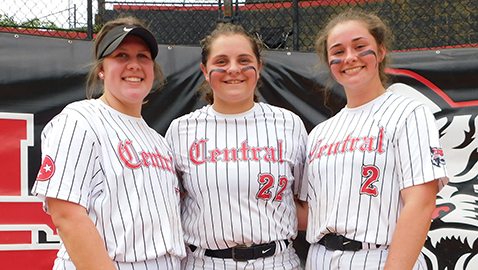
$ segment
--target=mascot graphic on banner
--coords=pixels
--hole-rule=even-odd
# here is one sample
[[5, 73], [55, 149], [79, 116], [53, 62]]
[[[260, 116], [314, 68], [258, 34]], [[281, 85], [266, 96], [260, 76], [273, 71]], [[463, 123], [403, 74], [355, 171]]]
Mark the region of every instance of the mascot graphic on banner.
[[[400, 87], [400, 94], [419, 100], [429, 106], [436, 118], [444, 154], [450, 179], [449, 183], [437, 196], [437, 204], [426, 243], [422, 251], [427, 258], [428, 270], [468, 270], [477, 269], [478, 261], [478, 140], [476, 130], [478, 126], [478, 99], [464, 102], [457, 102], [452, 100], [441, 90], [423, 77], [407, 71], [407, 76], [417, 80], [416, 85], [406, 82], [420, 91], [418, 91], [410, 87]], [[432, 157], [438, 163], [442, 162], [440, 153], [436, 153], [431, 149]], [[389, 70], [389, 73], [396, 74], [396, 70]], [[443, 100], [434, 100], [438, 95]], [[446, 104], [440, 107], [436, 104]]]

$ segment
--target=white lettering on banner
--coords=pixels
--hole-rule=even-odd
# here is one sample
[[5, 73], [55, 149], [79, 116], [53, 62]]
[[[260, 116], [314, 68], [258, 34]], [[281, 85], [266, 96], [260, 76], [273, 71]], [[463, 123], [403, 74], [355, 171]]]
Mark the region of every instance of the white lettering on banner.
[[[0, 165], [0, 214], [0, 233], [9, 236], [7, 241], [0, 242], [0, 251], [14, 250], [19, 251], [24, 250], [30, 252], [34, 250], [56, 250], [60, 248], [59, 237], [49, 215], [43, 212], [42, 203], [37, 197], [29, 195], [28, 182], [28, 147], [34, 146], [33, 118], [33, 114], [13, 113], [4, 113], [0, 112], [0, 142], [1, 140], [0, 154], [2, 158]], [[29, 213], [20, 215], [17, 213]]]

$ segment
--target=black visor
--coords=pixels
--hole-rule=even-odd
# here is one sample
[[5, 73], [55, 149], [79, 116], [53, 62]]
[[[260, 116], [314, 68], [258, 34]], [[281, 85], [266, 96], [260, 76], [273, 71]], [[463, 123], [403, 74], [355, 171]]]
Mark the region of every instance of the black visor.
[[158, 46], [157, 42], [155, 38], [150, 31], [142, 27], [133, 25], [123, 25], [114, 28], [107, 33], [100, 43], [98, 47], [97, 54], [97, 59], [100, 59], [110, 54], [117, 49], [126, 36], [131, 35], [137, 36], [141, 38], [148, 44], [152, 58], [155, 59], [158, 53]]

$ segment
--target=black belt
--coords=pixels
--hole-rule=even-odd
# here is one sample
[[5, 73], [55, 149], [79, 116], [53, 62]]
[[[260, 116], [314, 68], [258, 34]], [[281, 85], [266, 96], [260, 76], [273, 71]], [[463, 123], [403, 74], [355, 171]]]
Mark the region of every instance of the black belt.
[[[206, 256], [220, 258], [228, 259], [232, 259], [235, 261], [246, 261], [261, 258], [269, 257], [274, 255], [276, 250], [276, 241], [264, 244], [254, 245], [248, 247], [244, 245], [238, 245], [234, 247], [226, 249], [216, 250], [206, 249], [205, 254]], [[190, 245], [191, 252], [194, 252], [197, 248], [196, 246]], [[283, 240], [287, 247], [289, 244], [289, 240]]]
[[341, 235], [333, 234], [326, 234], [320, 239], [318, 243], [324, 246], [329, 250], [355, 251], [361, 250], [363, 246], [362, 243], [351, 239], [349, 239]]

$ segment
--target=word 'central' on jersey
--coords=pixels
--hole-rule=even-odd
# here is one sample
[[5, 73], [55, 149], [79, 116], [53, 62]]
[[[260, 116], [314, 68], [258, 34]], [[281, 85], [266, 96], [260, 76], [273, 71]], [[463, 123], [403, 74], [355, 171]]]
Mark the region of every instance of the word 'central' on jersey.
[[191, 161], [196, 165], [200, 165], [206, 162], [214, 162], [223, 161], [227, 162], [232, 161], [234, 162], [239, 161], [259, 161], [262, 159], [268, 162], [276, 162], [283, 163], [283, 149], [282, 147], [283, 141], [279, 139], [277, 148], [273, 147], [250, 147], [247, 140], [242, 141], [240, 148], [220, 149], [215, 149], [207, 151], [206, 144], [209, 139], [200, 139], [193, 142], [189, 150], [189, 156]]
[[383, 127], [379, 129], [379, 134], [377, 138], [373, 136], [360, 138], [352, 138], [350, 134], [348, 135], [346, 139], [342, 141], [334, 142], [330, 144], [321, 145], [323, 140], [321, 139], [317, 142], [312, 150], [309, 154], [310, 159], [310, 163], [316, 158], [320, 158], [323, 156], [329, 156], [347, 152], [351, 152], [356, 150], [372, 152], [375, 151], [380, 154], [384, 152], [383, 145], [383, 132], [384, 134]]

